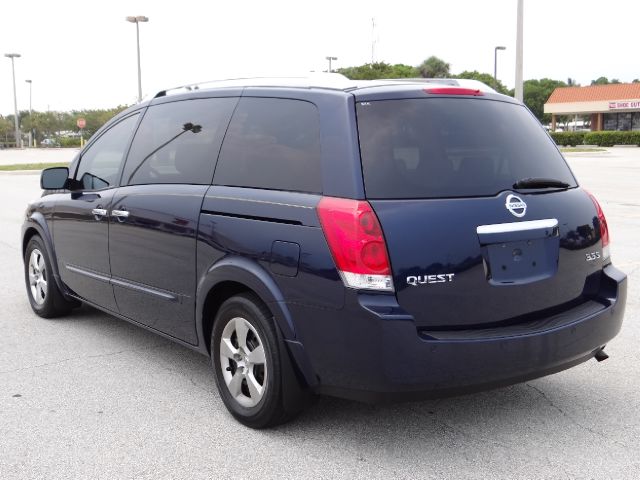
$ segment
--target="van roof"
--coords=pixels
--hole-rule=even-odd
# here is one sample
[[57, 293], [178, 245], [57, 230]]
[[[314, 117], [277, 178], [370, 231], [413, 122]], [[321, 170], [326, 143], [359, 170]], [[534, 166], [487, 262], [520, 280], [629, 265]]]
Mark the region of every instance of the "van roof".
[[187, 93], [193, 91], [203, 91], [221, 88], [256, 87], [303, 88], [316, 88], [352, 92], [366, 89], [383, 87], [394, 89], [405, 85], [410, 86], [433, 84], [475, 89], [488, 93], [497, 93], [494, 89], [479, 81], [470, 79], [426, 78], [408, 78], [365, 80], [351, 80], [341, 74], [333, 73], [320, 73], [301, 76], [234, 78], [209, 81], [185, 85], [163, 90], [157, 93], [153, 98]]

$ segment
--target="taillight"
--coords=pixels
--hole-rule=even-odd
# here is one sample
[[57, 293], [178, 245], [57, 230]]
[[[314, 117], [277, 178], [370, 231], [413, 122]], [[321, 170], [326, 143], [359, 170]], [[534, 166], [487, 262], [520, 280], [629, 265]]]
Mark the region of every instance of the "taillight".
[[477, 89], [473, 89], [456, 87], [438, 87], [434, 88], [427, 88], [423, 90], [426, 93], [432, 94], [447, 95], [461, 95], [478, 96], [482, 96], [485, 94], [483, 92]]
[[348, 199], [329, 197], [323, 197], [317, 208], [322, 228], [338, 270], [345, 285], [350, 288], [367, 289], [382, 291], [393, 291], [393, 285], [390, 265], [385, 242], [380, 224], [376, 216], [368, 202]]
[[609, 246], [610, 240], [608, 225], [603, 211], [600, 205], [595, 196], [588, 192], [588, 193], [596, 208], [598, 220], [599, 221], [602, 245], [602, 256], [604, 260], [608, 259], [610, 256]]

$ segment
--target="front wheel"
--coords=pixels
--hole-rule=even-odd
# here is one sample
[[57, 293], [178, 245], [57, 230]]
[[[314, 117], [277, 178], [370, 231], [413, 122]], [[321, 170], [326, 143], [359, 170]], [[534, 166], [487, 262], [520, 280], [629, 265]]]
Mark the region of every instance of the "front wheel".
[[233, 416], [244, 425], [254, 428], [270, 427], [287, 421], [292, 415], [284, 408], [282, 384], [283, 380], [283, 367], [280, 360], [282, 351], [285, 347], [279, 343], [271, 313], [254, 294], [242, 294], [233, 297], [224, 302], [220, 308], [216, 317], [212, 334], [212, 361], [219, 392], [224, 404]]
[[30, 239], [25, 252], [24, 265], [25, 281], [30, 304], [34, 312], [38, 315], [44, 318], [51, 318], [65, 315], [69, 313], [75, 304], [65, 299], [58, 287], [52, 274], [51, 262], [48, 256], [42, 240], [39, 236], [35, 236]]

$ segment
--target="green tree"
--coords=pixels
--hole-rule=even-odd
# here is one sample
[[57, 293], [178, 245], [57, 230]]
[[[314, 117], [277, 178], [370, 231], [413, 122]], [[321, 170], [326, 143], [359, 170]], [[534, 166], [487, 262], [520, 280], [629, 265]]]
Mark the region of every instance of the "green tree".
[[115, 108], [104, 110], [89, 110], [71, 111], [67, 123], [66, 129], [71, 131], [78, 132], [77, 121], [80, 118], [84, 118], [86, 122], [86, 125], [82, 134], [87, 138], [92, 135], [103, 125], [114, 116], [128, 107], [126, 106], [119, 106]]
[[439, 58], [435, 56], [431, 56], [421, 63], [418, 67], [419, 72], [421, 77], [426, 78], [447, 78], [451, 76], [450, 71], [450, 64]]
[[[38, 144], [45, 138], [53, 138], [62, 135], [66, 132], [70, 132], [79, 133], [77, 122], [78, 118], [85, 118], [86, 122], [86, 127], [83, 132], [86, 139], [94, 134], [98, 129], [114, 116], [129, 107], [121, 105], [110, 109], [80, 110], [68, 112], [51, 111], [45, 112], [32, 111], [30, 115], [29, 111], [24, 111], [20, 112], [21, 131], [26, 132], [33, 129], [35, 131]], [[13, 116], [9, 116], [5, 118], [0, 116], [0, 138], [2, 142], [13, 141]], [[11, 126], [5, 131], [5, 122]]]
[[498, 80], [495, 80], [491, 74], [485, 73], [481, 73], [477, 71], [463, 71], [463, 72], [454, 76], [455, 78], [464, 79], [471, 79], [480, 81], [493, 88], [500, 93], [507, 95], [509, 94], [509, 90]]
[[409, 78], [418, 76], [418, 72], [416, 68], [408, 65], [400, 64], [391, 65], [384, 62], [378, 62], [371, 64], [365, 64], [360, 66], [341, 68], [335, 71], [346, 76], [347, 78], [355, 80], [366, 80], [386, 78]]
[[611, 83], [607, 77], [602, 76], [592, 81], [591, 80], [591, 85], [606, 85], [610, 83]]
[[35, 128], [38, 141], [42, 141], [42, 139], [51, 137], [57, 134], [62, 128], [62, 116], [57, 112], [50, 111], [46, 112], [33, 112], [33, 128]]
[[551, 119], [550, 114], [544, 114], [544, 106], [551, 94], [556, 88], [567, 86], [566, 82], [544, 78], [539, 80], [537, 79], [526, 80], [523, 85], [524, 89], [524, 102], [536, 117], [544, 124], [549, 123]]
[[606, 77], [602, 76], [594, 80], [591, 81], [591, 85], [600, 85], [615, 84], [619, 84], [622, 82], [618, 79], [612, 79], [610, 80]]
[[392, 78], [415, 78], [419, 77], [419, 70], [415, 67], [403, 64], [395, 64], [391, 66]]
[[13, 141], [14, 131], [14, 126], [12, 118], [6, 117], [6, 118], [0, 115], [0, 145]]

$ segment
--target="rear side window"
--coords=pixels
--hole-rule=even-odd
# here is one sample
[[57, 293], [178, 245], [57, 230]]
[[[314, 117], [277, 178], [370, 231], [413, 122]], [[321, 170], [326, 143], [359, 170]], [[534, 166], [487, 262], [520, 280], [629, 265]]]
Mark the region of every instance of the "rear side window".
[[250, 98], [246, 97], [241, 99], [231, 121], [222, 148], [213, 183], [222, 185], [317, 193], [321, 193], [320, 138], [319, 118], [316, 106], [308, 102], [296, 100], [268, 98]]
[[429, 198], [491, 196], [511, 188], [516, 181], [532, 177], [557, 179], [575, 187], [576, 182], [561, 155], [533, 116], [522, 106], [500, 101], [452, 98], [433, 98], [363, 102], [357, 105], [358, 126], [366, 193], [368, 198]]
[[167, 103], [149, 107], [134, 138], [124, 171], [122, 185], [155, 184], [210, 184], [223, 136], [234, 107], [237, 102], [237, 98], [208, 98]]

